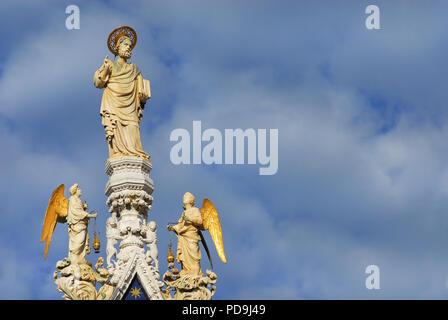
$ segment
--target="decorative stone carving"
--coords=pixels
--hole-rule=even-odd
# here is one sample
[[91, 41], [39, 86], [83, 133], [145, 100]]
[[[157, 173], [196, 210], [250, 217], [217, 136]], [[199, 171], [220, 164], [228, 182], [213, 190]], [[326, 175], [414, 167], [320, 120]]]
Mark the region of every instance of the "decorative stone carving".
[[[163, 282], [159, 281], [157, 240], [155, 222], [151, 221], [147, 225], [148, 215], [147, 211], [151, 209], [152, 202], [153, 182], [148, 176], [152, 167], [150, 161], [134, 158], [121, 158], [113, 160], [109, 159], [106, 164], [106, 173], [110, 176], [105, 192], [108, 197], [107, 204], [112, 215], [108, 220], [106, 235], [108, 241], [107, 246], [107, 258], [108, 270], [112, 275], [110, 283], [116, 287], [110, 299], [121, 299], [136, 274], [139, 278], [146, 295], [150, 299], [163, 299], [161, 289]], [[114, 246], [118, 245], [118, 249]]]
[[110, 299], [115, 300], [121, 300], [136, 274], [149, 300], [162, 300], [163, 296], [160, 289], [163, 287], [163, 282], [158, 280], [159, 274], [153, 265], [147, 265], [145, 254], [143, 249], [138, 250], [132, 247], [127, 247], [127, 250], [120, 250], [118, 257], [117, 269], [115, 270], [114, 275], [111, 280], [111, 284], [115, 285], [115, 289]]
[[[66, 300], [104, 300], [109, 299], [112, 294], [113, 286], [107, 283], [110, 276], [109, 272], [103, 268], [104, 259], [100, 257], [95, 266], [95, 270], [93, 270], [89, 262], [83, 263], [72, 263], [69, 258], [66, 258], [57, 262], [54, 274], [55, 282], [59, 291], [64, 293], [63, 298]], [[96, 282], [103, 284], [98, 293], [95, 287]]]
[[162, 290], [165, 300], [211, 300], [216, 291], [216, 287], [215, 284], [217, 280], [217, 275], [213, 272], [209, 270], [206, 270], [206, 276], [187, 274], [180, 275], [178, 269], [173, 267], [173, 263], [168, 271], [163, 275], [163, 280], [167, 286]]
[[114, 267], [111, 260], [113, 256], [115, 259], [118, 252], [116, 247], [115, 247], [118, 242], [121, 238], [119, 234], [118, 225], [118, 221], [116, 216], [116, 212], [113, 212], [111, 217], [108, 218], [106, 222], [106, 237], [107, 241], [106, 248], [106, 254], [107, 258], [106, 259], [107, 265], [109, 269]]
[[146, 254], [146, 260], [149, 265], [153, 264], [157, 271], [157, 273], [159, 269], [158, 254], [157, 241], [157, 237], [156, 233], [157, 225], [155, 221], [150, 221], [146, 227], [143, 233], [143, 242], [147, 245], [149, 249]]

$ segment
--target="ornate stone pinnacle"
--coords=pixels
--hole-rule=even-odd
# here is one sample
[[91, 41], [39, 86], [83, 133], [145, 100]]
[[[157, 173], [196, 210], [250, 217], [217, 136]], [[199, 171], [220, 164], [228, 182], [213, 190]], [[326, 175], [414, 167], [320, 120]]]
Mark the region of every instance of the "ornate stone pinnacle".
[[[108, 198], [106, 203], [109, 207], [109, 212], [113, 215], [108, 219], [106, 234], [108, 241], [107, 260], [109, 264], [108, 269], [113, 275], [110, 283], [116, 287], [111, 299], [121, 299], [136, 275], [142, 283], [142, 288], [146, 288], [145, 292], [148, 299], [163, 299], [160, 289], [164, 284], [159, 280], [156, 228], [155, 222], [148, 222], [148, 212], [151, 208], [153, 199], [151, 195], [154, 189], [153, 181], [148, 177], [153, 165], [147, 160], [135, 158], [119, 158], [121, 159], [108, 160], [106, 164], [106, 172], [109, 176], [105, 191]], [[118, 245], [119, 250], [114, 246]], [[147, 250], [144, 249], [147, 244]]]

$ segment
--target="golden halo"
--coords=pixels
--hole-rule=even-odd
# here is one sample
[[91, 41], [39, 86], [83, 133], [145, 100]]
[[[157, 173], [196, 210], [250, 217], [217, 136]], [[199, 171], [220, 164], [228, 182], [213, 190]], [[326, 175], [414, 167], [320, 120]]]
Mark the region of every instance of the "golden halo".
[[137, 35], [134, 29], [128, 26], [120, 26], [111, 32], [108, 38], [107, 43], [109, 49], [116, 57], [118, 54], [117, 43], [119, 39], [123, 36], [126, 36], [132, 41], [131, 50], [135, 47], [137, 40]]

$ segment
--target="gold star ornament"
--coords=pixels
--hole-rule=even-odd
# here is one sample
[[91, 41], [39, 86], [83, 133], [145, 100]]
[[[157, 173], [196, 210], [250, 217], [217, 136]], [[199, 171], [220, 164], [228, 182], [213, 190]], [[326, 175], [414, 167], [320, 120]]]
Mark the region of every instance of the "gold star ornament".
[[132, 298], [133, 296], [135, 300], [136, 299], [140, 298], [141, 293], [142, 294], [139, 288], [135, 287], [130, 291]]

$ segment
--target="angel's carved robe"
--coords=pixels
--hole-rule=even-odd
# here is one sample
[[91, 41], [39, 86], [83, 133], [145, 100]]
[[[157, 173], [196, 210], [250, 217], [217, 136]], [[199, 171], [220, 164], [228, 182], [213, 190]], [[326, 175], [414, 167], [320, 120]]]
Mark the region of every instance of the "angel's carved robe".
[[69, 257], [72, 263], [84, 263], [86, 254], [90, 253], [89, 242], [89, 237], [87, 228], [89, 221], [88, 213], [84, 211], [83, 203], [79, 197], [75, 195], [72, 195], [69, 200], [67, 219], [69, 236]]
[[180, 274], [203, 275], [200, 265], [201, 253], [199, 246], [199, 242], [201, 239], [198, 231], [202, 224], [202, 219], [201, 214], [198, 208], [194, 207], [184, 211], [184, 214], [188, 220], [183, 219], [183, 215], [179, 220], [177, 225], [173, 226], [173, 229], [176, 233], [178, 237], [178, 244], [176, 260], [182, 264], [182, 269]]
[[146, 99], [150, 98], [149, 80], [143, 79], [139, 68], [133, 63], [123, 63], [118, 60], [112, 61], [112, 73], [104, 79], [101, 78], [102, 68], [96, 71], [94, 77], [94, 85], [98, 88], [104, 88], [100, 112], [102, 119], [102, 123], [106, 131], [106, 135], [112, 138], [108, 141], [109, 155], [111, 159], [129, 156], [145, 159], [149, 159], [148, 154], [144, 152], [141, 141], [139, 124], [144, 113], [142, 113]]

